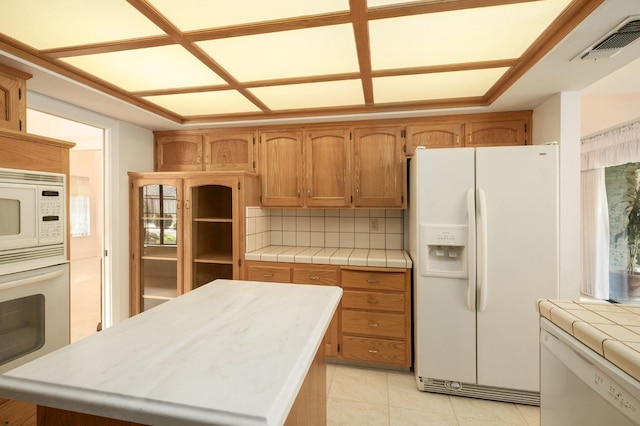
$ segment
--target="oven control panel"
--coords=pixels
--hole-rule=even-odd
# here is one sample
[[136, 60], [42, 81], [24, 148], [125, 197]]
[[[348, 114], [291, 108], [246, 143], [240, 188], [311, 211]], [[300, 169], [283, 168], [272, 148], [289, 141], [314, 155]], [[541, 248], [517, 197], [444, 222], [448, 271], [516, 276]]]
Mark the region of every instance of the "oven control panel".
[[64, 219], [65, 199], [63, 187], [46, 187], [40, 186], [38, 190], [39, 206], [39, 240], [40, 244], [51, 244], [62, 243], [64, 240]]

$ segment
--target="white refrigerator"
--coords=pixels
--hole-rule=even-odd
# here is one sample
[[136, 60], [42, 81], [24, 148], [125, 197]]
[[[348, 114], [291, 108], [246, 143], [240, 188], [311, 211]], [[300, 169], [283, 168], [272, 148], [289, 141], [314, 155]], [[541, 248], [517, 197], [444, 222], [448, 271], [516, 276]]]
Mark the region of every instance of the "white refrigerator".
[[559, 298], [558, 223], [558, 153], [556, 144], [531, 146], [439, 149], [418, 148], [410, 163], [409, 251], [413, 261], [413, 280], [415, 373], [418, 388], [427, 391], [528, 404], [539, 404], [539, 324], [534, 302], [539, 298]]

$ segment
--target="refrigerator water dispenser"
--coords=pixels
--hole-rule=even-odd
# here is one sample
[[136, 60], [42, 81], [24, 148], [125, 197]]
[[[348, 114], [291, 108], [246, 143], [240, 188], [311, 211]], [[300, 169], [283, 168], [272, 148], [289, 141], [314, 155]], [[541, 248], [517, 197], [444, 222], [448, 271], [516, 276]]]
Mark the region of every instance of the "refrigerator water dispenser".
[[421, 240], [426, 246], [421, 259], [421, 275], [428, 276], [459, 278], [467, 278], [468, 274], [467, 265], [467, 254], [468, 226], [464, 225], [421, 225]]

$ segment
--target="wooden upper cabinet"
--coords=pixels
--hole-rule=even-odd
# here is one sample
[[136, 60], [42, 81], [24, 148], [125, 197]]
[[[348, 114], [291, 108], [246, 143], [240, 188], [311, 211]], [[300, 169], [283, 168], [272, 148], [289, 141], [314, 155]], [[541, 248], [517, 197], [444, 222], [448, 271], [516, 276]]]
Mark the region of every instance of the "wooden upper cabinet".
[[406, 145], [406, 156], [413, 156], [416, 147], [421, 146], [428, 148], [449, 148], [462, 146], [463, 132], [463, 124], [459, 122], [457, 123], [437, 123], [424, 125], [408, 126], [406, 129], [406, 137], [405, 141]]
[[255, 132], [251, 131], [243, 132], [228, 132], [212, 133], [204, 135], [205, 155], [205, 159], [204, 170], [209, 171], [234, 170], [235, 171], [254, 171], [256, 166], [254, 156]]
[[314, 130], [306, 132], [304, 148], [305, 158], [305, 188], [306, 206], [311, 207], [346, 207], [350, 205], [351, 189], [351, 164], [349, 130], [344, 128], [326, 130]]
[[406, 207], [406, 186], [405, 157], [402, 149], [403, 143], [401, 132], [402, 127], [391, 127], [379, 128], [374, 127], [370, 128], [355, 128], [353, 144], [354, 149], [353, 162], [353, 194], [355, 207], [402, 208]]
[[197, 171], [202, 170], [202, 143], [203, 137], [200, 135], [164, 135], [160, 136], [156, 136], [155, 146], [156, 166], [156, 171]]
[[260, 134], [259, 153], [259, 171], [262, 181], [262, 206], [300, 207], [304, 204], [303, 192], [303, 156], [302, 152], [303, 142], [302, 132], [277, 132], [264, 132]]
[[481, 121], [471, 121], [465, 123], [465, 146], [472, 147], [497, 146], [524, 145], [530, 143], [528, 134], [529, 126], [529, 120], [525, 118], [517, 119]]
[[8, 129], [26, 132], [26, 80], [32, 77], [31, 75], [4, 65], [0, 63], [0, 128]]

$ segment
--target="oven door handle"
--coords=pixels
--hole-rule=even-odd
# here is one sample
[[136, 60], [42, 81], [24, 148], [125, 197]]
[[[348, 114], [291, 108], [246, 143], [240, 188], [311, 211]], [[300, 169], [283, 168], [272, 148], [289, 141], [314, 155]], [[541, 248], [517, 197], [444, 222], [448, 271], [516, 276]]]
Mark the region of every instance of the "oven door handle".
[[65, 272], [64, 268], [60, 268], [59, 270], [43, 274], [21, 279], [14, 281], [8, 282], [0, 285], [0, 290], [4, 290], [21, 286], [29, 285], [34, 283], [41, 282], [47, 280], [51, 280], [62, 276]]

